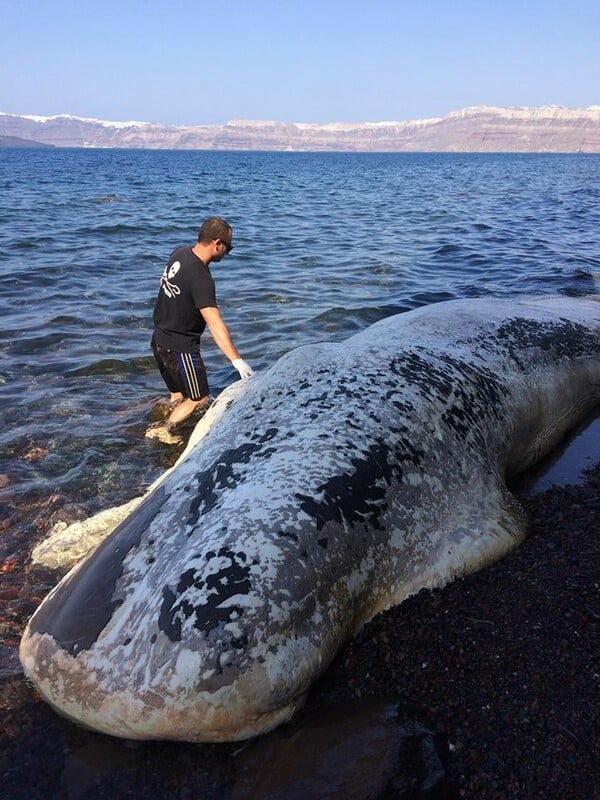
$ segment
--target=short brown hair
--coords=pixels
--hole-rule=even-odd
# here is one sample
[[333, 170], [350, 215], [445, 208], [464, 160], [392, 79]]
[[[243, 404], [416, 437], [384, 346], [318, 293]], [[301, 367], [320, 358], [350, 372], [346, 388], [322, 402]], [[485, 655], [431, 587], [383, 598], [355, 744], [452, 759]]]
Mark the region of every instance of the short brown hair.
[[198, 236], [198, 242], [208, 243], [216, 239], [221, 239], [225, 241], [229, 241], [231, 237], [232, 229], [230, 225], [222, 218], [218, 217], [212, 217], [205, 220], [201, 225]]

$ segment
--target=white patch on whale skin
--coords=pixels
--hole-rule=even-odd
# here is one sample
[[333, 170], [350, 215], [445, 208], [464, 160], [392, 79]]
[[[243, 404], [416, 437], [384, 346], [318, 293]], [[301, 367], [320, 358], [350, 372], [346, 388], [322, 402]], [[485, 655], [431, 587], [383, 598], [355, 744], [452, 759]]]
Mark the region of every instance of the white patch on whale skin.
[[182, 649], [178, 655], [175, 667], [175, 676], [179, 685], [184, 689], [188, 688], [196, 683], [202, 660], [199, 653], [188, 649]]
[[[600, 305], [583, 300], [548, 299], [453, 301], [386, 319], [342, 343], [315, 345], [290, 352], [263, 375], [235, 385], [221, 395], [198, 426], [200, 430], [175, 467], [159, 479], [144, 502], [105, 543], [127, 543], [117, 560], [112, 580], [97, 602], [111, 605], [101, 620], [90, 619], [93, 637], [71, 608], [61, 607], [63, 630], [52, 616], [62, 590], [47, 597], [22, 638], [23, 667], [46, 699], [67, 715], [101, 731], [131, 738], [175, 738], [193, 741], [225, 741], [256, 735], [287, 719], [346, 638], [373, 615], [426, 586], [439, 586], [504, 554], [525, 535], [524, 519], [502, 482], [506, 473], [523, 468], [540, 456], [600, 400]], [[65, 578], [92, 591], [102, 555], [99, 548], [81, 569]], [[85, 646], [74, 654], [68, 652], [71, 625]]]

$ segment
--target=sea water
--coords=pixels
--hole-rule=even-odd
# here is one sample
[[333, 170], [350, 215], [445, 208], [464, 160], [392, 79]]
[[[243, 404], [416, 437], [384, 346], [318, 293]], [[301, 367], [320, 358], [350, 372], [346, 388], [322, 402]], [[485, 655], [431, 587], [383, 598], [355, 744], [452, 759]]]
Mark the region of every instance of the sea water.
[[[149, 349], [152, 311], [164, 262], [175, 246], [194, 243], [201, 220], [219, 214], [234, 226], [234, 251], [212, 269], [221, 310], [240, 352], [255, 370], [264, 370], [289, 349], [319, 340], [341, 340], [383, 317], [437, 301], [463, 297], [514, 296], [524, 293], [582, 294], [600, 291], [600, 155], [422, 154], [338, 154], [60, 149], [0, 149], [0, 511], [4, 534], [0, 539], [0, 570], [25, 561], [33, 544], [58, 520], [79, 518], [138, 495], [176, 455], [172, 448], [143, 436], [155, 400], [166, 393]], [[238, 376], [207, 335], [202, 348], [213, 396]]]

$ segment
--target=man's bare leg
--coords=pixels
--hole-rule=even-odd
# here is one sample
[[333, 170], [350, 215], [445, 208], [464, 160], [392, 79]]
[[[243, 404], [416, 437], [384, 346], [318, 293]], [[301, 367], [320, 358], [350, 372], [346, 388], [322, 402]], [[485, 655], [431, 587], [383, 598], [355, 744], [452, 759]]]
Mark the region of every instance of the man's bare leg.
[[182, 422], [190, 416], [194, 411], [199, 410], [204, 406], [208, 405], [209, 401], [209, 397], [207, 396], [197, 401], [186, 398], [176, 405], [168, 418], [167, 423], [170, 427], [176, 425]]

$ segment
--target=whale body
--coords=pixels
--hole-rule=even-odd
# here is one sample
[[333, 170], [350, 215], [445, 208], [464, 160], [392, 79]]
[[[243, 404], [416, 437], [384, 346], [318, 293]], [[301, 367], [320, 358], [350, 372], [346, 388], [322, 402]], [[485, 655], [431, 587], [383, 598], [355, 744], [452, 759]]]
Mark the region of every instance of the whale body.
[[373, 616], [424, 587], [437, 587], [502, 557], [526, 535], [526, 520], [504, 480], [534, 464], [600, 403], [600, 303], [590, 298], [547, 297], [448, 301], [384, 319], [343, 342], [308, 345], [289, 352], [264, 373], [225, 389], [200, 424], [183, 456], [109, 536], [62, 580], [36, 611], [22, 637], [20, 656], [26, 673], [44, 698], [63, 715], [95, 730], [126, 738], [226, 742], [258, 735], [289, 719], [342, 644]]

